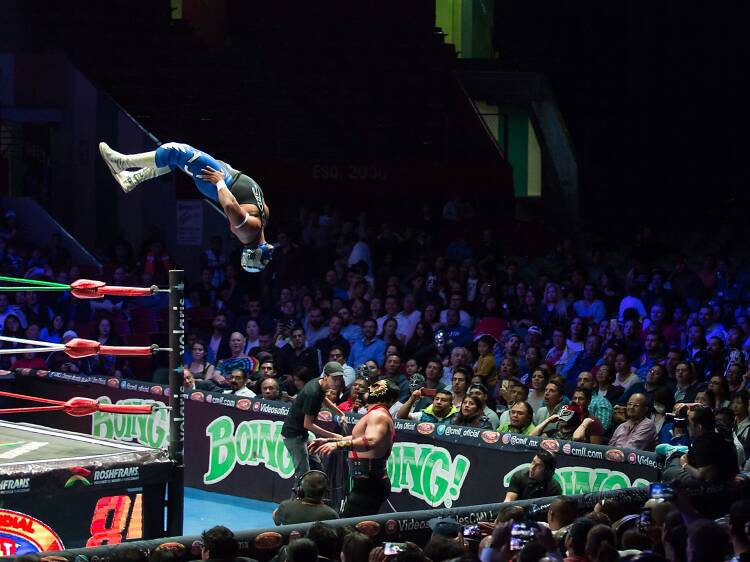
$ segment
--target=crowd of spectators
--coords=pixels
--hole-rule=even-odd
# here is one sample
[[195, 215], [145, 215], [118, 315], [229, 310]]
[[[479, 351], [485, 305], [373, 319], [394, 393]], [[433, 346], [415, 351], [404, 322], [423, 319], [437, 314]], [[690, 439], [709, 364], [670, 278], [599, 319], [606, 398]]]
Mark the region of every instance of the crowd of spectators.
[[[344, 368], [343, 384], [328, 397], [346, 411], [363, 411], [363, 392], [372, 381], [389, 377], [402, 391], [391, 412], [395, 417], [661, 452], [667, 480], [728, 481], [750, 458], [750, 265], [737, 257], [705, 255], [697, 261], [676, 253], [651, 251], [653, 236], [644, 230], [628, 251], [608, 252], [562, 240], [541, 257], [508, 257], [493, 229], [472, 230], [469, 210], [455, 215], [449, 201], [441, 218], [426, 207], [408, 226], [372, 225], [364, 211], [354, 220], [342, 218], [337, 210], [304, 211], [277, 233], [274, 261], [262, 275], [249, 276], [239, 271], [236, 253], [216, 237], [202, 254], [200, 273], [186, 287], [188, 318], [184, 364], [185, 386], [274, 400], [288, 400], [329, 361], [338, 361]], [[80, 335], [108, 343], [129, 343], [164, 330], [164, 295], [137, 300], [114, 298], [78, 302], [66, 293], [0, 292], [0, 329], [4, 335], [58, 343]], [[0, 231], [0, 267], [4, 275], [69, 282], [83, 276], [58, 237], [42, 248], [31, 244], [10, 210]], [[104, 280], [119, 285], [164, 284], [173, 260], [155, 232], [138, 253], [123, 239], [105, 256]], [[147, 378], [132, 363], [107, 356], [75, 361], [59, 353], [47, 357], [25, 353], [20, 345], [3, 341], [2, 348], [18, 346], [18, 354], [0, 356], [3, 368], [30, 367]], [[574, 557], [598, 559], [599, 546], [588, 552], [585, 536], [607, 543], [611, 534], [596, 517], [581, 536], [584, 519], [573, 522], [567, 547]], [[397, 556], [426, 557], [426, 547]], [[676, 527], [662, 529], [661, 536], [680, 536]], [[546, 487], [527, 482], [519, 490]], [[504, 542], [495, 532], [492, 544]]]

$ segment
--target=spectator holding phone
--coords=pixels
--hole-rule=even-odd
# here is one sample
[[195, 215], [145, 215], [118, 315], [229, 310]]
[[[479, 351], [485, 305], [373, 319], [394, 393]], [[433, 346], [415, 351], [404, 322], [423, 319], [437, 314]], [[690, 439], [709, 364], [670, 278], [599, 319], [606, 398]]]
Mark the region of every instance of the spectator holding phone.
[[412, 407], [419, 399], [423, 397], [423, 389], [418, 389], [413, 391], [411, 395], [398, 412], [398, 419], [409, 419], [422, 422], [430, 422], [440, 424], [451, 424], [459, 410], [453, 405], [453, 394], [448, 390], [444, 389], [436, 392], [433, 403], [421, 411], [416, 412], [412, 412]]

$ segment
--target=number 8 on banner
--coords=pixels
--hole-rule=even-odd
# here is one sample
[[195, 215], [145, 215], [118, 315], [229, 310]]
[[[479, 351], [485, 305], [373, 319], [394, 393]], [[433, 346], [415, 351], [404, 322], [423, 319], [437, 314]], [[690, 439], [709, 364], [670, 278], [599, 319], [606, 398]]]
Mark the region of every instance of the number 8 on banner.
[[130, 514], [131, 498], [126, 495], [102, 497], [97, 502], [91, 522], [90, 529], [91, 536], [88, 540], [86, 546], [91, 547], [106, 544], [118, 544], [122, 542], [124, 533], [127, 529]]

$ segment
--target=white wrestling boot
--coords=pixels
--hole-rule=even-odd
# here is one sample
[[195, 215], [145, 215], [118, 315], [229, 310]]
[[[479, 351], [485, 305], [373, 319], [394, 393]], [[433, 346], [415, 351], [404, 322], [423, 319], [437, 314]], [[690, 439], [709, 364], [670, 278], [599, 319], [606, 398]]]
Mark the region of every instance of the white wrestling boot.
[[149, 180], [168, 173], [172, 170], [168, 167], [157, 168], [145, 167], [135, 171], [130, 171], [124, 170], [112, 175], [125, 193], [128, 193], [142, 182]]
[[[105, 142], [99, 142], [99, 148], [100, 154], [110, 170], [113, 176], [126, 194], [142, 182], [170, 172], [170, 167], [157, 168], [155, 161], [155, 151], [148, 152], [129, 155], [120, 153], [112, 149]], [[128, 168], [140, 168], [139, 170], [131, 172], [125, 170]]]

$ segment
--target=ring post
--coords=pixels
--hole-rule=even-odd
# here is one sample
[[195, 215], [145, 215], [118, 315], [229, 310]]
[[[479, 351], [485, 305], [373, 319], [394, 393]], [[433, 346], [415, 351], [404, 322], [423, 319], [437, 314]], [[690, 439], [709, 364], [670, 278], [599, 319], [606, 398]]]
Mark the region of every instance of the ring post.
[[185, 343], [184, 270], [169, 270], [169, 344], [172, 350], [169, 355], [170, 421], [169, 456], [175, 463], [174, 473], [168, 484], [167, 493], [167, 523], [169, 536], [182, 536], [183, 528], [184, 494], [184, 461], [183, 456], [184, 434], [184, 413], [181, 393], [182, 379], [182, 359], [184, 355]]

